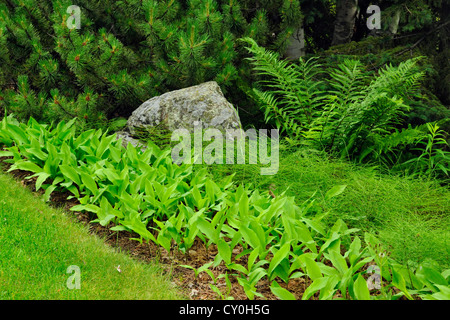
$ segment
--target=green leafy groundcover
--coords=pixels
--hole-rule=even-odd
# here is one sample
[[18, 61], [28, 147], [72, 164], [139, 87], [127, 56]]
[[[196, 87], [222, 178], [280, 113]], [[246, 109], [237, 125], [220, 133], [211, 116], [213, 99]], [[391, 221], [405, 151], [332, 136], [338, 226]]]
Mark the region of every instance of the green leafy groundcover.
[[[36, 179], [36, 189], [45, 189], [44, 198], [48, 201], [53, 192], [68, 191], [81, 202], [71, 210], [95, 213], [95, 221], [116, 231], [126, 230], [136, 233], [138, 241], [152, 241], [168, 251], [176, 249], [186, 253], [198, 237], [207, 246], [216, 245], [219, 250], [215, 260], [195, 272], [208, 271], [208, 267], [224, 264], [231, 274], [235, 274], [250, 300], [262, 295], [257, 291], [257, 283], [266, 277], [271, 283], [271, 291], [282, 299], [294, 299], [294, 295], [278, 284], [299, 277], [308, 277], [310, 285], [300, 298], [337, 299], [397, 299], [404, 296], [409, 299], [450, 299], [450, 270], [439, 272], [427, 264], [412, 270], [400, 265], [384, 254], [379, 242], [373, 235], [366, 233], [363, 240], [353, 234], [358, 229], [349, 229], [340, 219], [330, 229], [320, 221], [324, 214], [310, 214], [318, 209], [313, 200], [297, 205], [293, 198], [282, 195], [273, 198], [268, 193], [233, 184], [232, 175], [219, 182], [212, 181], [206, 169], [197, 170], [191, 165], [177, 165], [172, 162], [170, 149], [162, 150], [150, 142], [145, 152], [130, 145], [124, 148], [121, 140], [100, 130], [90, 130], [77, 135], [73, 120], [67, 123], [61, 122], [55, 126], [43, 125], [31, 118], [27, 124], [18, 122], [11, 115], [2, 119], [0, 131], [0, 144], [4, 146], [0, 154], [12, 164], [9, 171], [20, 170], [30, 171]], [[368, 284], [378, 277], [368, 272], [367, 266], [375, 264], [381, 275], [381, 288], [369, 290]], [[328, 199], [344, 192], [345, 186], [336, 186], [327, 192]], [[232, 253], [235, 246], [241, 246], [244, 250], [233, 259]], [[237, 259], [245, 256], [246, 265], [237, 263]], [[349, 239], [352, 243], [345, 249], [342, 243]]]

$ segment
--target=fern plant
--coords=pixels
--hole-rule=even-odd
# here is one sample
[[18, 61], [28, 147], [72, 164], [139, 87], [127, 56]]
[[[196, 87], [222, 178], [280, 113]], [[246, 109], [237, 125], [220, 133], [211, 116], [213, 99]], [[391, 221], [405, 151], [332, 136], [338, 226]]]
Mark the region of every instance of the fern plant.
[[255, 70], [262, 78], [258, 84], [265, 90], [253, 89], [253, 96], [265, 112], [265, 122], [275, 124], [291, 143], [310, 145], [341, 156], [362, 160], [369, 156], [373, 158], [377, 156], [375, 147], [381, 139], [390, 135], [400, 125], [401, 119], [408, 107], [403, 98], [414, 91], [423, 75], [416, 66], [421, 57], [408, 60], [395, 67], [390, 65], [379, 71], [375, 77], [364, 70], [364, 67], [360, 61], [347, 59], [336, 68], [325, 71], [317, 58], [304, 59], [300, 58], [298, 64], [280, 60], [279, 55], [261, 47], [252, 39], [244, 38], [248, 51], [253, 55], [249, 58]]
[[[360, 161], [370, 154], [371, 147], [377, 138], [383, 138], [390, 135], [399, 124], [400, 126], [401, 118], [409, 108], [409, 107], [402, 102], [404, 97], [415, 90], [419, 81], [423, 76], [423, 72], [419, 72], [416, 67], [416, 63], [421, 58], [414, 58], [401, 63], [398, 67], [388, 66], [381, 70], [377, 76], [367, 85], [358, 86], [358, 84], [351, 76], [344, 80], [344, 84], [351, 85], [355, 83], [354, 91], [358, 91], [362, 93], [361, 95], [356, 95], [354, 100], [349, 103], [350, 112], [344, 114], [344, 128], [337, 132], [338, 126], [327, 129], [332, 131], [335, 138], [329, 142], [329, 146], [332, 151], [339, 151], [341, 156], [348, 156], [357, 155]], [[338, 78], [332, 72], [330, 81], [332, 85], [337, 82], [340, 84], [343, 80]]]
[[419, 175], [424, 175], [430, 177], [435, 174], [444, 176], [449, 178], [450, 152], [444, 150], [449, 147], [449, 145], [445, 138], [445, 132], [441, 130], [438, 123], [427, 123], [426, 126], [428, 130], [428, 133], [425, 138], [421, 139], [418, 143], [419, 147], [412, 149], [420, 152], [420, 155], [403, 163], [403, 165], [413, 164], [413, 172]]
[[[412, 145], [415, 144], [423, 139], [427, 136], [427, 124], [412, 127], [409, 123], [408, 127], [400, 130], [396, 129], [389, 136], [379, 137], [375, 140], [373, 146], [366, 151], [367, 154], [372, 154], [372, 156], [382, 168], [391, 168], [397, 170], [403, 170], [403, 163], [410, 158], [410, 153], [408, 148]], [[360, 161], [364, 159], [365, 154], [360, 155]]]
[[336, 147], [340, 147], [343, 141], [345, 145], [345, 139], [348, 130], [352, 123], [355, 123], [355, 117], [358, 111], [358, 104], [367, 94], [367, 87], [365, 87], [365, 77], [362, 68], [362, 64], [356, 60], [345, 60], [338, 68], [329, 72], [331, 79], [329, 83], [329, 89], [325, 97], [325, 101], [322, 114], [316, 118], [313, 124], [305, 134], [305, 137], [329, 151], [335, 150]]
[[292, 64], [279, 58], [279, 54], [260, 47], [252, 38], [243, 38], [242, 40], [251, 46], [247, 47], [247, 50], [254, 55], [248, 59], [254, 65], [254, 70], [264, 78], [260, 82], [263, 86], [271, 90], [266, 91], [262, 91], [256, 88], [253, 89], [253, 97], [264, 108], [265, 122], [272, 123], [283, 133], [287, 134], [287, 139], [292, 142], [298, 141], [304, 131], [311, 127], [317, 113], [323, 104], [323, 95], [321, 89], [323, 82], [318, 79], [321, 72], [319, 63], [314, 58], [307, 60], [300, 59], [299, 65]]

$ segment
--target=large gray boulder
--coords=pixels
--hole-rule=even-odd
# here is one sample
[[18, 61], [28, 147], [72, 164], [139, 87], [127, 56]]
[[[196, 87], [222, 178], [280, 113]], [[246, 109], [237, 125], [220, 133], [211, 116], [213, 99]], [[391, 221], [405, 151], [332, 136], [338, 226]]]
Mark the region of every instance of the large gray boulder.
[[214, 81], [210, 81], [194, 86], [174, 91], [168, 92], [162, 95], [154, 97], [145, 102], [132, 113], [127, 122], [128, 131], [133, 135], [136, 133], [136, 128], [148, 126], [154, 126], [162, 124], [170, 131], [183, 128], [193, 132], [194, 126], [201, 122], [203, 128], [215, 128], [221, 130], [240, 128], [240, 121], [236, 111], [232, 104], [227, 101], [222, 92], [218, 84]]

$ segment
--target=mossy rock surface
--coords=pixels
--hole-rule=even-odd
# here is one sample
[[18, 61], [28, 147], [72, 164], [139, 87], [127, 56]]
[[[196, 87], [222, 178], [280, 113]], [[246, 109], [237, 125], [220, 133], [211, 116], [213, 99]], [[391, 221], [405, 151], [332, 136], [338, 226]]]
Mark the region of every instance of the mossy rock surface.
[[162, 124], [170, 130], [182, 129], [186, 129], [193, 132], [195, 126], [201, 124], [203, 129], [208, 128], [215, 128], [220, 130], [237, 129], [241, 127], [240, 120], [235, 109], [231, 103], [226, 100], [218, 84], [214, 81], [210, 81], [194, 86], [166, 93], [160, 96], [153, 97], [145, 102], [137, 109], [133, 113], [128, 120], [127, 125], [129, 130], [132, 135], [136, 134], [138, 128], [144, 128], [150, 126], [157, 126]]

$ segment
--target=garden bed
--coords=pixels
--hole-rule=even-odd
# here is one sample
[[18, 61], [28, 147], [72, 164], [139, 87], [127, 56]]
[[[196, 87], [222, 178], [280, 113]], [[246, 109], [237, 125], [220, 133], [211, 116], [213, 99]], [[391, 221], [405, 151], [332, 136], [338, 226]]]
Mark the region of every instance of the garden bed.
[[[141, 243], [131, 238], [138, 238], [137, 234], [126, 231], [119, 232], [110, 230], [111, 225], [102, 227], [99, 223], [91, 224], [93, 217], [89, 212], [74, 212], [69, 209], [79, 204], [79, 200], [66, 198], [72, 194], [69, 192], [54, 192], [51, 197], [49, 205], [63, 209], [69, 214], [73, 215], [82, 223], [89, 226], [89, 231], [103, 239], [105, 243], [119, 251], [128, 253], [132, 257], [145, 262], [157, 261], [172, 280], [187, 298], [194, 300], [217, 299], [221, 297], [211, 289], [210, 284], [214, 284], [212, 277], [203, 271], [196, 278], [194, 270], [179, 265], [188, 265], [197, 269], [203, 265], [213, 261], [217, 253], [217, 247], [213, 244], [206, 249], [204, 243], [197, 238], [187, 255], [175, 249], [169, 253], [163, 248], [150, 241], [146, 243]], [[215, 268], [209, 268], [217, 280], [216, 285], [224, 295], [239, 300], [244, 300], [248, 299], [242, 287], [238, 282], [235, 276], [230, 275], [229, 280], [232, 287], [228, 287], [224, 278], [217, 278], [229, 270], [222, 264]], [[299, 298], [310, 283], [306, 283], [304, 278], [292, 279], [287, 285], [282, 282], [278, 283]], [[26, 179], [31, 173], [23, 170], [15, 170], [10, 173], [25, 187], [36, 193], [35, 185], [36, 178]], [[258, 291], [267, 299], [273, 300], [279, 299], [270, 291], [270, 283], [266, 278], [257, 285]], [[12, 165], [3, 161], [9, 157], [0, 157], [1, 169], [6, 172]], [[233, 258], [242, 251], [242, 247], [237, 246], [233, 251]], [[246, 257], [236, 260], [245, 262]], [[44, 194], [44, 190], [39, 190], [38, 193]]]
[[[130, 144], [124, 149], [114, 136], [108, 136], [99, 131], [87, 131], [77, 136], [72, 123], [61, 123], [50, 129], [32, 120], [27, 125], [3, 118], [0, 136], [6, 147], [1, 153], [7, 169], [34, 191], [43, 192], [43, 199], [76, 214], [78, 218], [88, 224], [91, 231], [102, 236], [111, 245], [143, 260], [156, 260], [163, 264], [175, 283], [192, 299], [234, 298], [239, 299], [329, 299], [342, 298], [359, 300], [413, 298], [406, 287], [407, 280], [413, 276], [416, 282], [407, 284], [418, 288], [412, 293], [424, 298], [429, 291], [440, 295], [438, 287], [430, 286], [422, 278], [437, 277], [439, 286], [447, 286], [448, 270], [441, 274], [431, 268], [418, 269], [416, 277], [405, 267], [385, 255], [380, 242], [374, 235], [365, 232], [362, 240], [356, 233], [359, 229], [349, 228], [341, 218], [332, 225], [325, 225], [321, 220], [326, 212], [312, 199], [298, 205], [293, 198], [283, 194], [273, 197], [268, 192], [233, 183], [231, 175], [216, 183], [205, 169], [173, 164], [168, 152], [150, 143], [146, 151], [141, 153]], [[381, 268], [384, 281], [378, 291], [368, 287], [368, 279], [372, 277], [367, 268], [374, 263]], [[324, 194], [324, 199], [329, 200], [344, 192], [346, 185], [335, 185]]]

